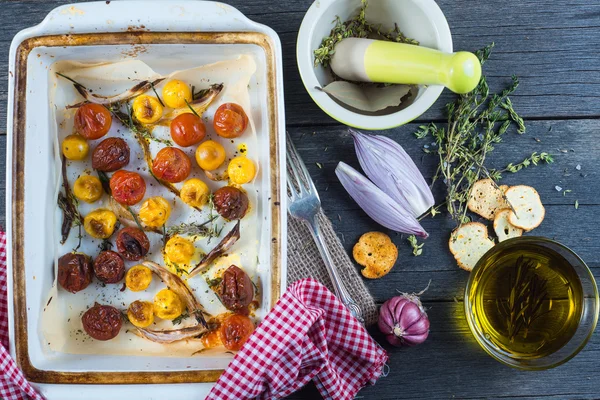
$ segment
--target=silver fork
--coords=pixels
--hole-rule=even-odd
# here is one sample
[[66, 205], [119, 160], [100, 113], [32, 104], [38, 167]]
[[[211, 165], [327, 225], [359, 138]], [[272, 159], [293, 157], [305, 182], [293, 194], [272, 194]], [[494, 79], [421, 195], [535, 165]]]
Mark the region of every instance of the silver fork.
[[365, 323], [358, 305], [351, 297], [348, 291], [344, 285], [325, 243], [317, 217], [321, 207], [319, 195], [304, 163], [300, 157], [291, 140], [288, 135], [287, 140], [287, 173], [288, 211], [292, 216], [301, 220], [309, 229], [316, 244], [327, 270], [337, 296], [355, 318], [363, 324]]

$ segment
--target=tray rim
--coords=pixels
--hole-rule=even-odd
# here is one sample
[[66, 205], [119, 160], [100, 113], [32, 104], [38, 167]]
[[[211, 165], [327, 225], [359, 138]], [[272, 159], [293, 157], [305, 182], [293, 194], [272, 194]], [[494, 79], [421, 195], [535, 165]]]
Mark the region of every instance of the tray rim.
[[11, 248], [12, 289], [14, 329], [14, 348], [17, 362], [28, 380], [39, 383], [66, 384], [118, 384], [215, 382], [223, 371], [219, 369], [209, 370], [109, 372], [72, 372], [41, 370], [33, 366], [30, 360], [28, 348], [26, 290], [25, 270], [13, 266], [24, 265], [24, 249], [19, 245], [24, 239], [24, 193], [25, 141], [26, 107], [27, 60], [30, 52], [37, 47], [51, 47], [107, 45], [188, 44], [255, 44], [265, 51], [267, 80], [267, 109], [270, 146], [269, 153], [270, 160], [272, 235], [270, 250], [272, 262], [271, 267], [271, 306], [275, 305], [281, 294], [282, 276], [286, 241], [283, 232], [284, 213], [282, 213], [281, 180], [280, 172], [282, 143], [285, 139], [279, 129], [279, 118], [284, 116], [280, 106], [282, 101], [277, 90], [278, 79], [276, 45], [268, 34], [261, 32], [191, 32], [129, 31], [117, 32], [64, 34], [36, 36], [25, 39], [17, 46], [15, 58], [12, 122], [12, 147], [6, 150], [12, 152], [12, 175], [8, 181], [12, 182], [11, 207]]

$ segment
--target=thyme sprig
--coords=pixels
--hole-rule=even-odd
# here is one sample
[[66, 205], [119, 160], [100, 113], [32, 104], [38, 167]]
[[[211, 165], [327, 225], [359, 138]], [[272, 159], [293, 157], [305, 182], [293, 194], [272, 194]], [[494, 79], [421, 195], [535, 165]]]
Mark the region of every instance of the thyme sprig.
[[[461, 95], [454, 101], [446, 104], [447, 124], [444, 128], [432, 123], [420, 126], [414, 136], [421, 139], [432, 136], [436, 143], [425, 152], [437, 155], [439, 162], [433, 178], [432, 186], [439, 180], [443, 180], [447, 190], [445, 204], [448, 212], [458, 225], [468, 222], [467, 205], [474, 183], [483, 178], [491, 178], [494, 182], [501, 179], [503, 172], [516, 172], [523, 168], [543, 162], [549, 163], [553, 162], [552, 156], [547, 153], [535, 153], [518, 164], [510, 164], [503, 170], [488, 169], [485, 164], [486, 158], [502, 140], [511, 125], [516, 125], [518, 133], [525, 133], [524, 121], [515, 110], [509, 97], [517, 88], [520, 80], [513, 75], [510, 85], [499, 93], [491, 94], [486, 79], [483, 75], [478, 85], [471, 93]], [[489, 59], [494, 43], [476, 52], [482, 65]]]
[[181, 234], [192, 236], [211, 237], [218, 237], [221, 232], [215, 229], [212, 223], [218, 216], [211, 216], [208, 220], [200, 224], [196, 223], [182, 223], [178, 225], [172, 226], [167, 229], [167, 235], [170, 236]]
[[325, 67], [329, 66], [331, 59], [335, 52], [335, 46], [345, 38], [372, 38], [389, 41], [419, 45], [418, 41], [406, 37], [400, 30], [397, 24], [390, 30], [386, 31], [382, 30], [381, 24], [375, 25], [366, 21], [366, 12], [368, 4], [367, 0], [361, 0], [361, 7], [359, 13], [347, 21], [343, 22], [338, 15], [336, 16], [335, 25], [329, 36], [323, 39], [319, 48], [314, 51], [314, 63], [315, 67], [320, 64]]
[[189, 315], [187, 311], [183, 313], [179, 315], [179, 316], [172, 320], [172, 324], [175, 325], [173, 326], [181, 324], [183, 320], [189, 317]]
[[412, 254], [415, 256], [419, 256], [422, 254], [423, 250], [424, 243], [418, 244], [418, 241], [415, 235], [409, 235], [407, 239], [412, 248]]
[[128, 102], [125, 102], [126, 113], [121, 110], [122, 104], [116, 103], [111, 104], [107, 107], [116, 118], [126, 127], [135, 134], [136, 134], [149, 141], [154, 141], [169, 146], [173, 145], [171, 141], [167, 139], [163, 139], [155, 137], [148, 128], [136, 122], [133, 116], [133, 111]]

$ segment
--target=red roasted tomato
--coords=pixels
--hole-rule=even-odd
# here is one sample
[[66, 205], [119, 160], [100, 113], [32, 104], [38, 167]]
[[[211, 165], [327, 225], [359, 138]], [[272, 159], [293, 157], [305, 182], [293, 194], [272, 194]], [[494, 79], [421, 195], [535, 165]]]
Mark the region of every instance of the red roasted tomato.
[[222, 137], [231, 139], [232, 138], [236, 138], [242, 135], [246, 129], [248, 124], [248, 118], [242, 107], [234, 103], [225, 103], [219, 107], [215, 113], [213, 120], [213, 126], [217, 134]]
[[177, 145], [184, 147], [188, 147], [199, 143], [206, 137], [206, 128], [201, 118], [192, 113], [184, 113], [176, 117], [170, 124], [170, 133], [173, 140]]
[[189, 175], [191, 171], [191, 161], [187, 155], [180, 149], [173, 147], [165, 147], [158, 152], [153, 162], [152, 171], [157, 178], [172, 183], [177, 183], [186, 179]]
[[75, 131], [84, 137], [89, 140], [98, 139], [107, 134], [112, 124], [112, 117], [109, 111], [103, 106], [98, 104], [88, 103], [79, 107], [76, 113], [74, 123]]
[[143, 178], [138, 173], [122, 170], [115, 172], [110, 179], [110, 188], [114, 199], [121, 204], [126, 205], [135, 205], [143, 199], [146, 189], [146, 184]]
[[228, 350], [235, 351], [240, 350], [243, 345], [254, 331], [254, 323], [246, 316], [235, 314], [228, 317], [223, 322], [219, 331], [219, 336], [223, 344]]

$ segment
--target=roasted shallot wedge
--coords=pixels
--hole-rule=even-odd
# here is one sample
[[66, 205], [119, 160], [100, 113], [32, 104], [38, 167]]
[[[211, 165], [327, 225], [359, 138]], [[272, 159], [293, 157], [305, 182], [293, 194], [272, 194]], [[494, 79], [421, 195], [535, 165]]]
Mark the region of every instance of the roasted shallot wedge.
[[179, 296], [183, 300], [187, 307], [189, 315], [193, 315], [196, 319], [203, 327], [207, 328], [207, 323], [204, 317], [205, 312], [203, 307], [182, 279], [168, 270], [164, 267], [156, 263], [148, 261], [144, 261], [142, 264], [147, 267], [161, 278], [165, 284]]
[[234, 227], [221, 241], [218, 245], [214, 248], [190, 271], [189, 270], [188, 279], [205, 270], [208, 269], [214, 260], [225, 253], [239, 240], [240, 236], [240, 222], [239, 219]]
[[181, 114], [191, 112], [190, 108], [192, 108], [196, 114], [200, 115], [205, 111], [221, 92], [224, 86], [223, 84], [212, 84], [209, 88], [204, 90], [193, 100], [183, 107], [175, 109], [164, 116], [158, 123], [161, 125], [169, 125], [171, 120]]
[[173, 342], [191, 338], [198, 336], [208, 331], [208, 328], [200, 324], [195, 326], [171, 330], [152, 330], [144, 328], [137, 328], [137, 332], [143, 337], [154, 342], [164, 344], [173, 343]]
[[127, 101], [139, 95], [143, 94], [164, 80], [166, 78], [159, 78], [152, 81], [147, 80], [140, 82], [128, 90], [119, 94], [110, 96], [104, 96], [92, 93], [85, 87], [78, 83], [74, 82], [75, 89], [89, 102], [104, 105], [108, 105]]

